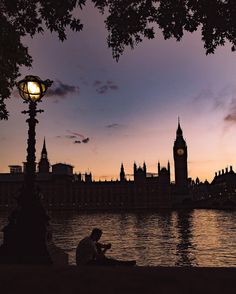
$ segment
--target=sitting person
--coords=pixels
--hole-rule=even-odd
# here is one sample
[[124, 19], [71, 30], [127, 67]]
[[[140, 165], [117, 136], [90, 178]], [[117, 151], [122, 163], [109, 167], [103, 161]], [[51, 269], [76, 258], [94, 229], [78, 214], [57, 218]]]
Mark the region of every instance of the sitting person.
[[102, 235], [102, 230], [98, 229], [99, 228], [94, 228], [91, 233], [90, 236], [86, 237], [80, 241], [77, 247], [76, 252], [76, 264], [79, 265], [121, 265], [132, 266], [136, 264], [136, 262], [134, 261], [122, 261], [106, 257], [105, 254], [107, 250], [111, 248], [111, 244], [103, 244], [98, 242], [100, 239]]

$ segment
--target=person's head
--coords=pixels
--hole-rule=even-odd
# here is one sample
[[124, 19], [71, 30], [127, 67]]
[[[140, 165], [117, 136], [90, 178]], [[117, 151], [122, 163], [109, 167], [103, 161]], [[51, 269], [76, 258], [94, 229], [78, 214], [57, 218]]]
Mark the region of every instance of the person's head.
[[91, 235], [90, 235], [93, 240], [96, 241], [97, 241], [101, 238], [102, 234], [102, 230], [98, 228], [94, 228], [91, 233]]

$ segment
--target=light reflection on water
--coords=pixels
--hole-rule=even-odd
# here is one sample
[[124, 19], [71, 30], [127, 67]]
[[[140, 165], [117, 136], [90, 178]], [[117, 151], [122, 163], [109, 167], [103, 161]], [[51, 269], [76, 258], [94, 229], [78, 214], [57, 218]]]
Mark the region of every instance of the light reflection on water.
[[[53, 234], [54, 242], [68, 253], [71, 265], [75, 263], [75, 250], [78, 243], [83, 237], [89, 234], [92, 227], [100, 227], [103, 231], [102, 241], [112, 243], [112, 247], [108, 254], [112, 257], [122, 259], [136, 259], [138, 265], [175, 266], [225, 266], [231, 267], [236, 265], [236, 212], [211, 210], [194, 210], [188, 211], [168, 211], [152, 213], [99, 213], [79, 214], [75, 212], [55, 212], [51, 213], [51, 223], [53, 230]], [[6, 225], [7, 214], [1, 212], [0, 217], [0, 226]]]

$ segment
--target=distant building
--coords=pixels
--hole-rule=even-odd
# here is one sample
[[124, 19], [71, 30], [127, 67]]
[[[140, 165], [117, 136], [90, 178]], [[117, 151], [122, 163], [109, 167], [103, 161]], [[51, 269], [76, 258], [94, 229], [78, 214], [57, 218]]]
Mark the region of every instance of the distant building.
[[68, 164], [58, 163], [53, 165], [52, 166], [52, 174], [55, 175], [64, 175], [73, 176], [73, 166]]
[[22, 166], [18, 165], [11, 165], [9, 166], [10, 170], [10, 173], [13, 174], [18, 174], [22, 173]]
[[210, 184], [206, 179], [204, 182], [200, 182], [198, 178], [196, 179], [195, 183], [193, 183], [191, 191], [192, 195], [192, 199], [198, 204], [198, 207], [209, 208], [226, 209], [231, 209], [236, 207], [236, 174], [233, 170], [232, 165], [215, 173], [215, 177]]
[[[44, 140], [36, 176], [37, 185], [40, 189], [44, 205], [49, 208], [69, 209], [74, 208], [81, 210], [125, 210], [144, 209], [149, 210], [163, 208], [170, 208], [177, 203], [181, 203], [188, 196], [187, 150], [187, 146], [183, 137], [183, 133], [179, 121], [173, 149], [174, 154], [175, 174], [175, 179], [176, 183], [172, 184], [170, 178], [170, 163], [168, 162], [166, 167], [162, 167], [158, 161], [157, 169], [157, 173], [148, 173], [145, 161], [142, 166], [133, 165], [133, 180], [127, 180], [124, 166], [122, 162], [120, 169], [119, 180], [115, 181], [94, 181], [91, 172], [83, 174], [73, 174], [73, 165], [61, 163], [50, 165], [45, 138]], [[11, 206], [14, 202], [14, 198], [18, 195], [24, 179], [24, 174], [19, 166], [10, 166], [10, 173], [4, 174], [0, 174], [0, 206]]]

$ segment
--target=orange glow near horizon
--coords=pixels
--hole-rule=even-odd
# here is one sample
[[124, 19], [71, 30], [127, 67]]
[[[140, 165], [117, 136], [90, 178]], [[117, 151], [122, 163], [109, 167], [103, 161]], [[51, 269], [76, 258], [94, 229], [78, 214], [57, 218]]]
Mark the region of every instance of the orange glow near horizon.
[[[76, 173], [92, 172], [93, 179], [98, 180], [115, 180], [119, 178], [120, 166], [123, 161], [126, 174], [133, 175], [133, 163], [135, 162], [141, 166], [145, 160], [147, 167], [147, 171], [151, 173], [157, 173], [157, 164], [160, 160], [161, 166], [166, 167], [169, 159], [171, 165], [171, 180], [174, 181], [173, 145], [177, 126], [177, 120], [171, 119], [170, 123], [164, 118], [165, 132], [157, 121], [157, 127], [150, 127], [149, 122], [146, 126], [141, 122], [135, 122], [136, 130], [132, 127], [122, 130], [116, 130], [115, 135], [112, 133], [104, 133], [96, 135], [96, 127], [89, 143], [90, 144], [78, 145], [72, 143], [65, 138], [57, 138], [57, 122], [52, 122], [45, 121], [43, 116], [52, 116], [52, 109], [48, 102], [47, 114], [39, 115], [39, 123], [37, 127], [37, 161], [39, 160], [43, 142], [43, 137], [46, 136], [46, 144], [50, 163], [53, 164], [60, 162], [72, 164]], [[181, 124], [188, 148], [188, 167], [189, 177], [196, 179], [197, 176], [203, 181], [206, 179], [212, 181], [215, 172], [224, 168], [230, 165], [234, 165], [234, 143], [236, 147], [236, 140], [232, 139], [235, 131], [233, 127], [229, 128], [222, 138], [221, 131], [216, 128], [211, 132], [205, 132], [206, 123], [202, 122], [191, 122], [191, 124], [182, 119]], [[24, 118], [19, 111], [25, 107], [19, 104], [19, 100], [12, 100], [9, 106], [14, 107], [15, 114], [11, 116], [8, 122], [3, 122], [8, 130], [15, 127], [18, 123], [19, 127], [18, 132], [13, 135], [10, 131], [7, 136], [1, 143], [3, 154], [0, 167], [0, 172], [9, 172], [8, 165], [15, 164], [21, 165], [26, 156], [26, 142], [27, 130]], [[85, 133], [92, 133], [93, 129], [84, 130]], [[231, 140], [232, 144], [228, 146], [225, 142]], [[219, 138], [223, 139], [219, 143]], [[217, 121], [214, 126], [217, 127]]]

